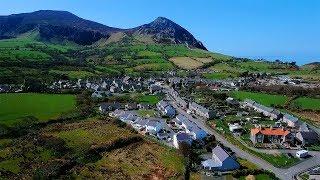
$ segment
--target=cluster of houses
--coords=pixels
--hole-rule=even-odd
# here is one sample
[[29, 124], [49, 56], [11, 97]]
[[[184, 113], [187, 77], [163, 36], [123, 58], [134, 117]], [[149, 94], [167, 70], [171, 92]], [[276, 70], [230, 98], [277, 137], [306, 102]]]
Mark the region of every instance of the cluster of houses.
[[[254, 144], [259, 143], [270, 143], [283, 144], [303, 146], [311, 145], [319, 142], [319, 135], [305, 123], [301, 122], [298, 118], [286, 113], [283, 113], [273, 108], [267, 107], [256, 102], [252, 100], [247, 99], [242, 103], [242, 107], [252, 109], [268, 117], [272, 120], [278, 120], [275, 124], [279, 124], [273, 128], [273, 126], [269, 127], [263, 127], [259, 126], [251, 129], [250, 134], [250, 139]], [[281, 126], [281, 124], [285, 124], [287, 126]]]
[[180, 143], [184, 143], [191, 144], [195, 140], [201, 140], [209, 135], [194, 122], [190, 120], [185, 116], [181, 114], [176, 114], [175, 108], [170, 105], [167, 101], [163, 100], [157, 103], [157, 108], [160, 113], [164, 116], [169, 118], [169, 120], [162, 118], [156, 118], [150, 117], [148, 118], [139, 116], [136, 111], [128, 110], [120, 110], [121, 107], [116, 103], [107, 103], [101, 104], [99, 108], [102, 113], [108, 113], [109, 111], [109, 116], [116, 118], [130, 125], [135, 129], [143, 134], [147, 134], [153, 136], [170, 144], [176, 148], [179, 148]]
[[83, 89], [87, 89], [93, 91], [92, 97], [96, 98], [100, 98], [111, 95], [113, 93], [136, 92], [140, 92], [148, 90], [152, 93], [156, 92], [161, 91], [161, 86], [157, 85], [155, 79], [151, 78], [147, 79], [144, 79], [140, 77], [136, 78], [132, 78], [128, 76], [125, 76], [121, 78], [104, 78], [96, 80], [88, 80], [90, 79], [85, 80], [79, 79], [75, 82], [67, 80], [60, 80], [55, 82], [48, 88], [52, 90], [67, 89], [76, 90]]

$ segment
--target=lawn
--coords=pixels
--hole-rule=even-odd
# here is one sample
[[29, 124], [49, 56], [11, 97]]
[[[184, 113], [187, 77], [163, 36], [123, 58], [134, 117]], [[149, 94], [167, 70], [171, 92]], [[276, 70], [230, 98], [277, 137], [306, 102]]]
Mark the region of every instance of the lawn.
[[65, 112], [71, 111], [75, 106], [75, 96], [71, 95], [55, 95], [47, 94], [25, 93], [12, 93], [8, 94], [0, 94], [0, 124], [4, 124], [10, 126], [11, 126], [27, 117], [32, 116], [40, 120], [40, 121], [44, 121], [52, 118], [56, 118], [60, 115]]
[[138, 103], [150, 104], [154, 105], [160, 101], [160, 97], [156, 95], [142, 95], [141, 97], [140, 95], [137, 99]]
[[300, 97], [296, 99], [292, 102], [294, 106], [295, 106], [302, 109], [303, 109], [320, 110], [320, 99], [304, 97]]
[[288, 99], [288, 97], [283, 95], [274, 95], [262, 93], [253, 92], [239, 91], [233, 91], [231, 95], [236, 98], [240, 100], [250, 99], [262, 104], [266, 106], [279, 105], [284, 105]]

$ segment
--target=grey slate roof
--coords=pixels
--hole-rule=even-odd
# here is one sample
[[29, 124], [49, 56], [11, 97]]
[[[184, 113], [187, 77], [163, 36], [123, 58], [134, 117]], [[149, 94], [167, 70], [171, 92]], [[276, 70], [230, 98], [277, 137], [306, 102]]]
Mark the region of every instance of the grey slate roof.
[[212, 151], [213, 155], [215, 155], [220, 162], [222, 162], [228, 158], [229, 156], [229, 155], [223, 148], [222, 149], [219, 145], [215, 147]]

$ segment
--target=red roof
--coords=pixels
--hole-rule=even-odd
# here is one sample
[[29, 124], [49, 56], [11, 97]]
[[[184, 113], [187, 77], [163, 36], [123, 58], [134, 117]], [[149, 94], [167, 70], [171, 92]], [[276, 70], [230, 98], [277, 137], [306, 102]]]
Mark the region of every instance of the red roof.
[[287, 130], [285, 130], [281, 128], [252, 128], [251, 130], [251, 134], [256, 134], [260, 132], [261, 134], [266, 135], [272, 135], [285, 136], [289, 134], [290, 132]]

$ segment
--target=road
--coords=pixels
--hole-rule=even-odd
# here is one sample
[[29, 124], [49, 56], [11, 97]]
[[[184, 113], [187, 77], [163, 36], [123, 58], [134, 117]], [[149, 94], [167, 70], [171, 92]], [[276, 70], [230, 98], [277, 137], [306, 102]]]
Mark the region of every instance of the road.
[[229, 147], [237, 156], [247, 160], [257, 165], [259, 168], [271, 171], [272, 172], [279, 178], [285, 180], [294, 179], [294, 176], [306, 170], [315, 166], [320, 165], [320, 152], [310, 152], [310, 153], [313, 157], [310, 158], [304, 161], [289, 168], [279, 168], [275, 167], [269, 163], [260, 158], [253, 155], [243, 150], [229, 142], [221, 135], [206, 125], [205, 120], [198, 118], [194, 118], [189, 114], [185, 111], [176, 105], [174, 101], [170, 98], [170, 102], [174, 108], [176, 108], [177, 112], [187, 117], [192, 121], [196, 123], [200, 127], [204, 130], [209, 134], [214, 135], [217, 140], [221, 142], [224, 146]]

